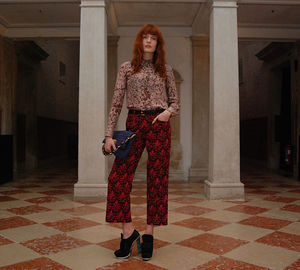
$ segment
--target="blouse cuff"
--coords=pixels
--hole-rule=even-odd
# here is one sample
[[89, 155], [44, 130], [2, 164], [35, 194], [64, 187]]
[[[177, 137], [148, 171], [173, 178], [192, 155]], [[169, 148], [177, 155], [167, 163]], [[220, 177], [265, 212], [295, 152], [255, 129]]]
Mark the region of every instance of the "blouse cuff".
[[105, 137], [108, 136], [109, 137], [113, 137], [113, 131], [109, 130], [108, 129], [105, 133]]

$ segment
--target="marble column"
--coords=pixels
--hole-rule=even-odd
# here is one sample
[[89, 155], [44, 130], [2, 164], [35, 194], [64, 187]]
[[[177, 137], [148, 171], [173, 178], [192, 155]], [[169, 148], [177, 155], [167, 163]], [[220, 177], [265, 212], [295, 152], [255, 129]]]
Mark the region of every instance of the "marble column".
[[192, 152], [192, 164], [189, 173], [189, 181], [201, 181], [208, 178], [208, 144], [209, 138], [208, 134], [209, 124], [209, 42], [207, 36], [194, 36], [191, 37], [193, 52], [193, 101], [192, 108], [193, 112], [192, 127], [192, 143], [193, 147]]
[[244, 186], [240, 181], [240, 166], [239, 121], [239, 93], [238, 70], [238, 47], [237, 24], [237, 0], [211, 0], [210, 27], [210, 103], [209, 126], [209, 177], [205, 182], [204, 189], [206, 197], [210, 199], [244, 199]]
[[74, 187], [74, 194], [75, 198], [82, 197], [92, 198], [106, 195], [107, 189], [106, 177], [107, 167], [107, 163], [101, 151], [101, 141], [104, 135], [106, 125], [105, 121], [106, 117], [106, 112], [107, 66], [107, 25], [105, 0], [81, 0], [80, 44], [79, 92], [79, 136], [78, 169], [78, 181]]

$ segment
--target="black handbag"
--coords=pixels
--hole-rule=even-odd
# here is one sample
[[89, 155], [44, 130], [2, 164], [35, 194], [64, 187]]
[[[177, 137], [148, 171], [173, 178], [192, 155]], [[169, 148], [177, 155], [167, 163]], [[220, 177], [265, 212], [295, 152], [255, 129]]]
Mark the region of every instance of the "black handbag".
[[105, 139], [103, 140], [102, 151], [105, 156], [107, 156], [113, 154], [117, 157], [121, 159], [125, 159], [129, 154], [134, 143], [136, 135], [134, 132], [123, 130], [119, 131], [114, 131], [113, 135], [113, 139], [116, 147], [116, 151], [112, 149], [112, 152], [106, 152], [104, 147], [105, 141]]

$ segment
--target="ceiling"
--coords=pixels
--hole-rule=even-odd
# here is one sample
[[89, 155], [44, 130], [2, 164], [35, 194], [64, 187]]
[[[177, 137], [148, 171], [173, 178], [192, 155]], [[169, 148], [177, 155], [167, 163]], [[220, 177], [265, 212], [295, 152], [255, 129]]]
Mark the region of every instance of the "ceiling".
[[79, 26], [80, 18], [80, 10], [79, 3], [52, 3], [38, 4], [34, 3], [28, 4], [0, 4], [0, 23], [6, 27], [10, 28], [17, 27], [39, 27], [62, 26]]
[[[115, 34], [119, 26], [140, 26], [146, 23], [154, 23], [160, 26], [167, 26], [190, 27], [193, 29], [193, 34], [201, 34], [201, 31], [208, 31], [209, 15], [206, 0], [191, 0], [187, 1], [179, 0], [163, 0], [149, 1], [143, 0], [137, 1], [115, 0], [111, 0], [108, 12], [108, 33]], [[39, 35], [50, 33], [54, 33], [61, 30], [62, 35], [67, 28], [75, 30], [69, 34], [79, 37], [80, 17], [80, 0], [61, 0], [63, 1], [48, 0], [43, 3], [43, 0], [24, 3], [22, 0], [15, 1], [11, 0], [0, 0], [0, 30], [4, 31], [9, 36], [17, 35], [26, 29], [27, 33], [34, 33], [35, 29], [41, 29]], [[270, 4], [271, 0], [263, 0], [259, 1], [249, 0], [240, 0], [238, 11], [238, 21], [239, 27], [261, 27], [265, 28], [276, 27], [285, 27], [300, 30], [300, 1], [290, 0], [277, 1], [280, 5]], [[266, 4], [256, 4], [265, 2]]]
[[239, 5], [238, 12], [238, 20], [239, 24], [257, 24], [269, 26], [272, 25], [279, 25], [289, 26], [287, 25], [293, 26], [292, 25], [300, 27], [300, 6], [286, 5]]
[[142, 25], [146, 23], [153, 22], [158, 25], [163, 26], [191, 26], [193, 23], [201, 5], [201, 3], [159, 3], [161, 4], [153, 3], [134, 3], [116, 2], [113, 3], [119, 27], [120, 26], [138, 26]]

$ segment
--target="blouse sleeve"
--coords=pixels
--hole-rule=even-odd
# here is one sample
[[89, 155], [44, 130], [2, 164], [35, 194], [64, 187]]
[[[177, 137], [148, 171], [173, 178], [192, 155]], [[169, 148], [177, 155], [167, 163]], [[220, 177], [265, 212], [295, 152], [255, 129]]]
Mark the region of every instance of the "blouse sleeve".
[[128, 67], [129, 62], [124, 62], [120, 67], [117, 77], [113, 93], [112, 102], [110, 111], [108, 119], [108, 124], [107, 129], [104, 136], [108, 136], [112, 137], [117, 122], [122, 108], [125, 92], [127, 85], [126, 75]]
[[167, 86], [168, 100], [169, 106], [167, 110], [171, 113], [172, 116], [179, 114], [180, 106], [179, 100], [177, 92], [174, 74], [172, 69], [170, 65], [167, 65], [166, 68], [167, 73], [166, 88]]

